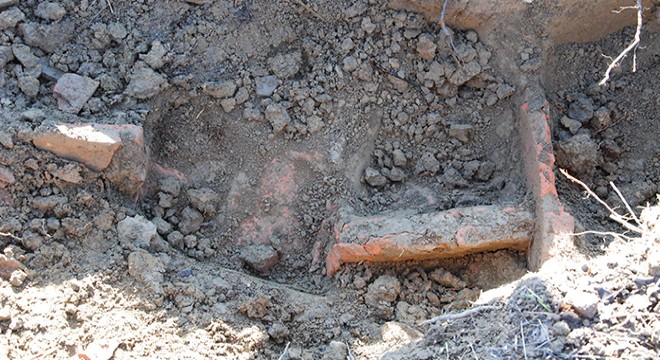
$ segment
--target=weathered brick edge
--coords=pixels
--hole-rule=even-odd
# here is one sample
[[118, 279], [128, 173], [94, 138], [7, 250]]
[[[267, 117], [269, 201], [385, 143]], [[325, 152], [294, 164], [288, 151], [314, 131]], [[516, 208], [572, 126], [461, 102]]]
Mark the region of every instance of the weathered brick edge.
[[524, 98], [524, 102], [520, 107], [519, 129], [523, 148], [523, 158], [528, 187], [534, 199], [536, 220], [533, 240], [528, 251], [528, 267], [534, 271], [538, 270], [546, 261], [551, 259], [571, 242], [570, 234], [574, 232], [575, 224], [574, 218], [565, 211], [559, 200], [555, 184], [554, 165], [555, 161], [548, 113], [549, 105], [545, 99], [527, 92]]

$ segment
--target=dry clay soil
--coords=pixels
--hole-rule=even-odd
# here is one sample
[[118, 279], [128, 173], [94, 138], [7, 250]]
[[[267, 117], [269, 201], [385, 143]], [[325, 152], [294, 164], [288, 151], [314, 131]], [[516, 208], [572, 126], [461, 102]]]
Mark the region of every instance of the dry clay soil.
[[[626, 57], [605, 86], [597, 85], [610, 61], [635, 37], [635, 9], [611, 12], [634, 1], [603, 1], [591, 7], [579, 1], [448, 1], [445, 32], [438, 22], [440, 1], [299, 1], [295, 0], [73, 1], [0, 0], [0, 248], [0, 359], [408, 359], [657, 358], [660, 341], [660, 276], [658, 188], [660, 184], [660, 38], [660, 9], [656, 1], [644, 1], [644, 23], [634, 74], [632, 56]], [[479, 205], [533, 207], [523, 170], [518, 120], [525, 91], [547, 98], [557, 165], [579, 177], [611, 206], [623, 206], [609, 182], [616, 184], [638, 216], [644, 235], [579, 235], [538, 272], [528, 272], [525, 251], [502, 250], [450, 259], [417, 262], [345, 264], [329, 277], [324, 259], [334, 243], [336, 225], [353, 217], [420, 214]], [[144, 130], [145, 160], [136, 149], [120, 149], [105, 170], [95, 169], [37, 148], [35, 140], [48, 125], [81, 124], [140, 125]], [[624, 233], [603, 207], [557, 173], [559, 196], [581, 230]], [[85, 77], [84, 91], [55, 95], [55, 83], [68, 73]], [[429, 323], [422, 322], [442, 314], [461, 314]], [[129, 172], [148, 174], [144, 185]]]

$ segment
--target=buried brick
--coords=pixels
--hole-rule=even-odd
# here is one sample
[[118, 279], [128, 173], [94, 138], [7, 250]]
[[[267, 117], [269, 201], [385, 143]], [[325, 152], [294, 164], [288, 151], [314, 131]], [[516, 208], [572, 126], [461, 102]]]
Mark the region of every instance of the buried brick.
[[96, 172], [105, 171], [105, 176], [123, 192], [128, 193], [135, 193], [146, 179], [148, 158], [144, 144], [144, 136], [142, 127], [131, 125], [110, 125], [93, 123], [83, 124], [74, 124], [58, 123], [46, 121], [39, 126], [34, 132], [32, 140], [37, 148], [51, 152], [63, 158], [79, 162]]
[[535, 209], [536, 221], [533, 240], [528, 251], [528, 267], [532, 270], [538, 270], [545, 262], [558, 254], [569, 243], [570, 233], [574, 232], [575, 223], [573, 217], [564, 210], [559, 200], [555, 184], [554, 165], [555, 161], [547, 112], [548, 105], [545, 99], [537, 97], [529, 92], [524, 95], [527, 100], [520, 108], [520, 134], [522, 139], [524, 159], [524, 167], [527, 179], [527, 185], [533, 196], [536, 205]]
[[327, 274], [332, 275], [338, 270], [342, 263], [399, 261], [433, 259], [465, 255], [469, 253], [502, 249], [526, 249], [531, 241], [534, 227], [533, 212], [523, 209], [491, 205], [466, 208], [458, 208], [436, 213], [403, 215], [397, 214], [368, 217], [352, 217], [336, 230], [337, 239], [326, 259]]

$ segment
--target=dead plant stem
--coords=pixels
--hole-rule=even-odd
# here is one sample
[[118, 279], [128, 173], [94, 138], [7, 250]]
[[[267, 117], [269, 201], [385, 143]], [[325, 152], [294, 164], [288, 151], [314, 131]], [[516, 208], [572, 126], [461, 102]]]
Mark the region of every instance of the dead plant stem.
[[629, 52], [633, 49], [633, 73], [636, 72], [636, 51], [639, 45], [640, 41], [640, 37], [642, 26], [642, 15], [643, 13], [642, 0], [637, 0], [637, 26], [635, 35], [634, 39], [611, 63], [608, 67], [603, 78], [599, 83], [599, 85], [604, 85], [610, 78], [610, 73], [614, 67], [616, 67], [620, 62], [627, 54]]

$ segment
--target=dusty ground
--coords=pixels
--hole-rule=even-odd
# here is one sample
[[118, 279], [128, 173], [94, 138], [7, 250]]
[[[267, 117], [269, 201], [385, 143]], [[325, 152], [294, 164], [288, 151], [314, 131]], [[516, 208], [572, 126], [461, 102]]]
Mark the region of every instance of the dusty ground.
[[[557, 163], [579, 177], [612, 205], [622, 205], [607, 183], [614, 181], [637, 212], [657, 200], [660, 171], [657, 122], [660, 111], [660, 42], [651, 25], [643, 34], [634, 74], [628, 57], [605, 88], [596, 86], [609, 60], [631, 41], [635, 28], [627, 28], [591, 43], [554, 44], [541, 30], [520, 36], [453, 29], [454, 50], [440, 27], [416, 13], [388, 8], [385, 1], [255, 1], [0, 1], [0, 244], [6, 257], [0, 259], [0, 358], [21, 359], [39, 358], [416, 359], [459, 358], [657, 358], [660, 334], [657, 304], [660, 298], [659, 209], [648, 208], [642, 221], [647, 231], [645, 237], [577, 236], [575, 248], [535, 273], [527, 273], [525, 253], [505, 250], [440, 261], [346, 265], [332, 277], [326, 276], [324, 257], [333, 241], [333, 223], [343, 216], [433, 212], [458, 207], [493, 204], [527, 206], [531, 201], [524, 180], [516, 120], [520, 93], [528, 86], [539, 86], [549, 99]], [[130, 124], [143, 126], [151, 166], [145, 186], [139, 189], [117, 179], [120, 169], [140, 164], [130, 153], [117, 153], [108, 170], [99, 172], [34, 147], [40, 129], [48, 122]], [[623, 231], [594, 200], [587, 200], [579, 187], [558, 176], [559, 196], [578, 222], [578, 230]], [[99, 82], [79, 109], [63, 108], [52, 92], [64, 73], [74, 73]], [[535, 26], [532, 19], [547, 18], [558, 10], [544, 3], [519, 2], [534, 16], [511, 22], [511, 26]], [[444, 313], [458, 313], [472, 307], [481, 309], [470, 316], [421, 325], [422, 321]], [[646, 19], [657, 27], [660, 11], [650, 4]]]

